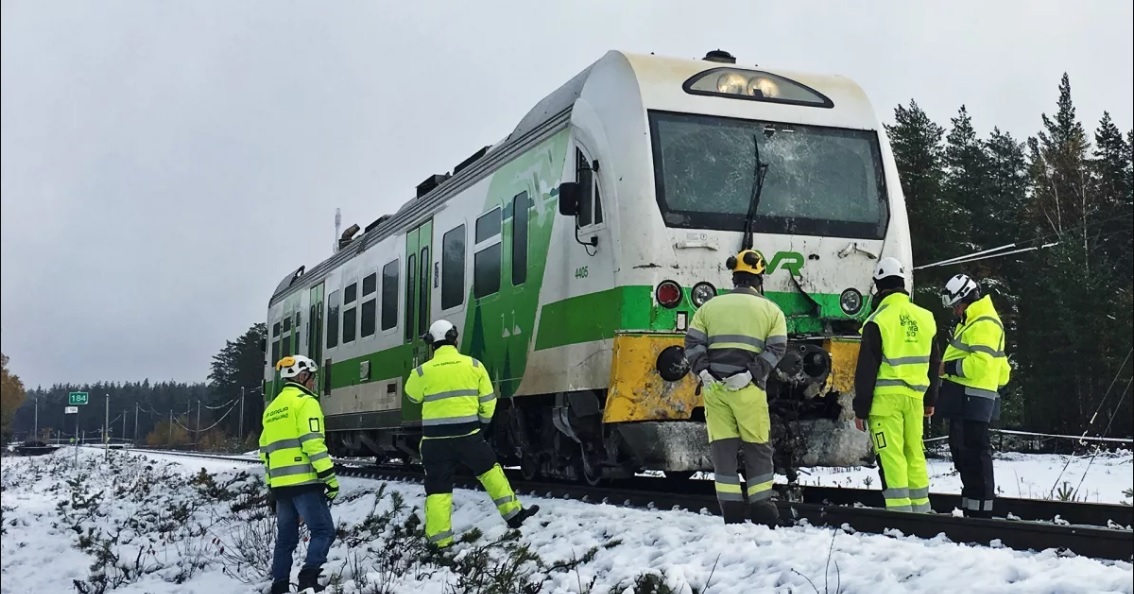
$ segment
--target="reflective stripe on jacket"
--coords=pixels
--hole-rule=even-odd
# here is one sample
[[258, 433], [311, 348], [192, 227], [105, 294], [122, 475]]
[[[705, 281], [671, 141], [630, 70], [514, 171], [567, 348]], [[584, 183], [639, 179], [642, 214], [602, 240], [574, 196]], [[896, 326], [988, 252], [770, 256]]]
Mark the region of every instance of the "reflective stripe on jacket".
[[475, 433], [491, 422], [496, 407], [496, 398], [491, 380], [484, 366], [475, 358], [463, 355], [453, 346], [445, 345], [435, 350], [432, 358], [410, 372], [404, 390], [409, 400], [422, 404], [422, 424], [423, 438], [439, 438], [456, 437]]
[[936, 334], [936, 322], [932, 313], [912, 302], [908, 294], [901, 292], [894, 292], [882, 299], [877, 309], [867, 318], [866, 323], [873, 323], [878, 327], [881, 339], [882, 355], [874, 388], [874, 394], [899, 394], [921, 400], [932, 384], [929, 370], [934, 338]]
[[334, 467], [325, 443], [322, 411], [317, 398], [302, 385], [288, 381], [264, 411], [259, 453], [261, 460], [265, 463], [268, 483], [272, 488], [324, 483], [334, 477]]
[[[1004, 350], [1006, 337], [1003, 324], [992, 303], [990, 296], [986, 295], [968, 306], [944, 353], [945, 369], [944, 380], [959, 387], [949, 388], [947, 383], [941, 392], [946, 416], [963, 416], [971, 419], [987, 421], [996, 415], [999, 397], [998, 390], [1007, 384], [1011, 376], [1010, 367]], [[958, 399], [963, 402], [951, 402]]]
[[685, 354], [694, 375], [707, 368], [717, 379], [724, 379], [747, 370], [751, 372], [754, 383], [763, 388], [769, 374], [779, 363], [786, 352], [787, 344], [786, 319], [779, 307], [752, 288], [738, 288], [729, 293], [713, 297], [696, 311], [685, 336]]

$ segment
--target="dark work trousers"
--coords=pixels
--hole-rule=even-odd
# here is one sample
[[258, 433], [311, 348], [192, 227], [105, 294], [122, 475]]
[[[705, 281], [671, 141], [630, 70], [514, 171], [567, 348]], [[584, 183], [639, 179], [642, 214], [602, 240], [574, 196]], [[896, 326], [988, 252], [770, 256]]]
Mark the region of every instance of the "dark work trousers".
[[503, 518], [509, 520], [521, 512], [521, 505], [512, 489], [494, 452], [481, 433], [452, 438], [422, 439], [420, 449], [425, 475], [424, 485], [426, 494], [425, 511], [425, 530], [428, 541], [439, 547], [449, 546], [454, 541], [451, 523], [452, 493], [455, 473], [459, 464], [470, 469], [484, 487]]
[[966, 516], [988, 518], [992, 516], [995, 487], [993, 466], [989, 434], [989, 423], [980, 421], [957, 419], [949, 419], [949, 444], [954, 465], [962, 481], [962, 510]]

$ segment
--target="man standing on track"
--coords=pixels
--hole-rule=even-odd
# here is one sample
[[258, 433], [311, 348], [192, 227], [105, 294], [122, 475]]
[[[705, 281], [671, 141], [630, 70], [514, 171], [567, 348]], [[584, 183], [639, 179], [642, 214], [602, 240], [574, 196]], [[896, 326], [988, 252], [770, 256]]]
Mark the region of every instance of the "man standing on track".
[[[696, 311], [685, 336], [685, 354], [692, 372], [700, 379], [704, 399], [707, 430], [714, 470], [714, 484], [725, 524], [743, 523], [746, 516], [746, 500], [753, 521], [775, 528], [779, 518], [778, 510], [771, 498], [774, 475], [766, 385], [767, 378], [786, 352], [787, 340], [786, 322], [782, 311], [762, 294], [762, 277], [767, 266], [759, 251], [745, 249], [725, 262], [733, 274], [734, 291], [710, 299]], [[743, 450], [747, 491], [742, 491], [739, 474], [738, 453]]]
[[942, 304], [951, 308], [960, 321], [946, 350], [941, 371], [943, 379], [938, 413], [949, 420], [949, 443], [954, 465], [962, 480], [962, 510], [966, 516], [990, 518], [992, 514], [995, 488], [989, 431], [990, 421], [998, 420], [1000, 409], [999, 391], [1010, 379], [1010, 367], [1005, 354], [1005, 330], [989, 296], [981, 296], [979, 285], [970, 276], [959, 274], [951, 278], [942, 290]]
[[903, 266], [894, 257], [881, 259], [872, 278], [877, 292], [874, 298], [875, 309], [860, 329], [862, 337], [855, 377], [855, 396], [852, 404], [857, 428], [865, 431], [868, 425], [879, 466], [886, 510], [929, 512], [929, 479], [923, 445], [923, 417], [933, 416], [941, 355], [935, 342], [936, 322], [931, 312], [913, 303], [905, 289], [908, 278]]
[[429, 543], [438, 548], [450, 546], [454, 541], [451, 523], [453, 476], [458, 464], [468, 467], [483, 485], [510, 528], [518, 529], [523, 521], [538, 511], [538, 506], [523, 508], [512, 489], [492, 449], [481, 433], [488, 428], [495, 410], [496, 399], [491, 380], [485, 368], [477, 359], [460, 354], [457, 349], [458, 333], [454, 325], [446, 320], [436, 320], [422, 338], [433, 347], [433, 358], [411, 371], [404, 389], [409, 400], [422, 404], [422, 437], [420, 449], [425, 475], [425, 532]]
[[269, 487], [269, 505], [273, 505], [277, 521], [277, 534], [271, 571], [273, 580], [271, 594], [289, 593], [292, 555], [298, 543], [300, 519], [306, 523], [311, 534], [304, 565], [298, 575], [299, 591], [311, 588], [318, 593], [325, 589], [317, 581], [334, 538], [335, 531], [329, 506], [339, 492], [339, 484], [325, 442], [322, 411], [314, 390], [316, 363], [302, 354], [282, 358], [275, 366], [285, 383], [280, 392], [264, 410], [259, 454], [266, 467], [266, 476]]

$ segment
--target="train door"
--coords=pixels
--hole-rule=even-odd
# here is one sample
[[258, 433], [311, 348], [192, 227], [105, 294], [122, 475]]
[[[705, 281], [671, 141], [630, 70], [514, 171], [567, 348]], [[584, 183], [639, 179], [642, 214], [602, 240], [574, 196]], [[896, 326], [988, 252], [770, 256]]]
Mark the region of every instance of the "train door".
[[[428, 220], [407, 233], [406, 246], [406, 274], [404, 320], [404, 342], [409, 348], [410, 358], [407, 362], [404, 376], [408, 376], [412, 369], [429, 359], [429, 346], [420, 339], [431, 323], [430, 312], [432, 258], [431, 254], [432, 234], [432, 220]], [[403, 394], [402, 410], [404, 420], [420, 420], [420, 404], [411, 403]]]
[[311, 288], [309, 294], [309, 307], [307, 335], [308, 355], [319, 367], [316, 376], [316, 391], [325, 396], [329, 395], [329, 382], [324, 381], [329, 375], [330, 360], [323, 361], [322, 357], [324, 341], [324, 284], [320, 283], [316, 286]]

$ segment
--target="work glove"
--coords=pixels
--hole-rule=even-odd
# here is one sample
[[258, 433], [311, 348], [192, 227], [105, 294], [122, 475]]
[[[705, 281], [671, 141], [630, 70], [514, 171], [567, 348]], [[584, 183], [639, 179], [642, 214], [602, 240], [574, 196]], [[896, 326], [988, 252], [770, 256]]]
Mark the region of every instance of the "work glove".
[[703, 387], [708, 388], [716, 386], [719, 382], [709, 371], [708, 369], [703, 369], [698, 375], [700, 382]]
[[728, 390], [735, 391], [739, 390], [747, 386], [753, 382], [753, 378], [751, 372], [746, 370], [746, 371], [731, 376], [725, 379], [723, 383]]
[[332, 502], [339, 494], [339, 483], [336, 476], [332, 475], [324, 481], [325, 493], [328, 502]]

